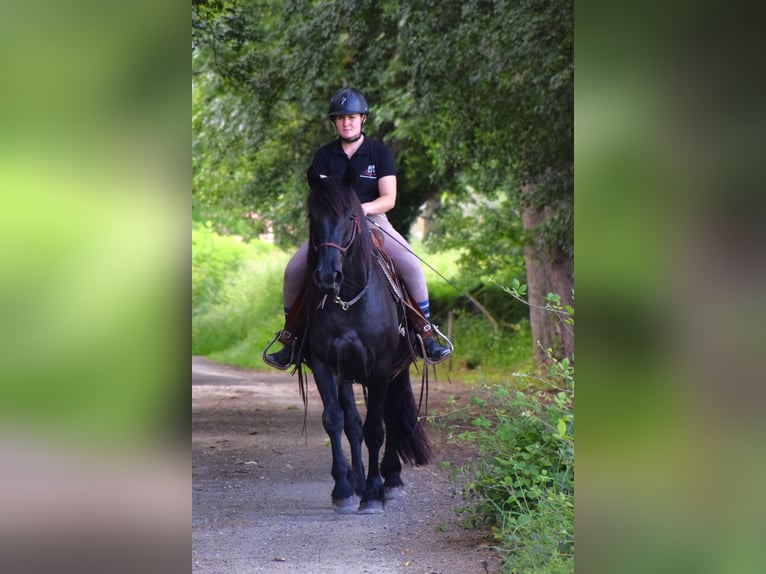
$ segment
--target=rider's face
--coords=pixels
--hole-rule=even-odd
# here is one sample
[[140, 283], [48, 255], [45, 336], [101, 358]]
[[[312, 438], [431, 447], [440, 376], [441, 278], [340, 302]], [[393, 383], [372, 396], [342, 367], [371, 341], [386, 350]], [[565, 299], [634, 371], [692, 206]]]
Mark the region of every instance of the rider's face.
[[350, 114], [348, 115], [344, 115], [336, 116], [334, 120], [337, 132], [339, 136], [345, 139], [352, 139], [358, 136], [361, 132], [363, 121], [363, 114]]

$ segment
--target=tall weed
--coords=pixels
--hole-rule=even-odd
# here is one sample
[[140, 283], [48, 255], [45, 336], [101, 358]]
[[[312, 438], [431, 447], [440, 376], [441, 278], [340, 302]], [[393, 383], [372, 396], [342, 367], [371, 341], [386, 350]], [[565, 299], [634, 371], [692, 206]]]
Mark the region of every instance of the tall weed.
[[[477, 445], [480, 453], [479, 460], [464, 469], [464, 498], [468, 504], [459, 511], [468, 527], [491, 527], [497, 550], [504, 559], [503, 571], [507, 573], [548, 572], [573, 572], [574, 535], [574, 365], [568, 358], [559, 360], [546, 350], [549, 361], [547, 372], [532, 379], [535, 392], [522, 392], [513, 388], [529, 387], [530, 376], [517, 375], [510, 383], [486, 389], [487, 393], [472, 398], [472, 404], [479, 407], [466, 415], [471, 428], [453, 438]], [[563, 313], [568, 324], [573, 325], [574, 309], [562, 309], [554, 297], [548, 296], [551, 311]], [[514, 285], [515, 295], [521, 297], [520, 291]]]
[[468, 527], [490, 527], [493, 532], [497, 550], [505, 559], [505, 572], [572, 572], [574, 533], [574, 419], [570, 396], [567, 392], [530, 394], [521, 392], [510, 393], [505, 387], [496, 387], [487, 400], [475, 399], [480, 405], [481, 413], [470, 421], [475, 430], [466, 431], [456, 438], [477, 445], [481, 456], [467, 471], [464, 496], [468, 504], [460, 510]]

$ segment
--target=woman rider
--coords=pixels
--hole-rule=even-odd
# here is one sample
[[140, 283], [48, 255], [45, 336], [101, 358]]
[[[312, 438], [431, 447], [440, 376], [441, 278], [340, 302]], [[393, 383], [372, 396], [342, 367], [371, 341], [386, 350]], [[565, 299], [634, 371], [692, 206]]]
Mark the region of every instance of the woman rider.
[[[397, 190], [396, 168], [393, 156], [386, 144], [367, 137], [363, 130], [368, 113], [368, 105], [363, 95], [356, 89], [348, 87], [338, 91], [330, 100], [329, 115], [334, 124], [339, 138], [319, 148], [311, 162], [321, 176], [342, 177], [350, 164], [358, 176], [355, 190], [360, 200], [364, 214], [392, 239], [385, 242], [385, 250], [394, 261], [408, 291], [419, 305], [425, 319], [411, 321], [423, 340], [427, 359], [433, 363], [441, 362], [451, 354], [451, 349], [440, 344], [430, 323], [429, 300], [425, 278], [419, 262], [404, 238], [392, 227], [385, 214], [395, 206]], [[301, 246], [287, 265], [284, 276], [283, 297], [287, 318], [285, 328], [279, 334], [279, 341], [285, 346], [280, 351], [263, 356], [267, 363], [279, 369], [287, 369], [294, 361], [292, 349], [296, 331], [289, 312], [303, 289], [308, 250], [308, 239]]]

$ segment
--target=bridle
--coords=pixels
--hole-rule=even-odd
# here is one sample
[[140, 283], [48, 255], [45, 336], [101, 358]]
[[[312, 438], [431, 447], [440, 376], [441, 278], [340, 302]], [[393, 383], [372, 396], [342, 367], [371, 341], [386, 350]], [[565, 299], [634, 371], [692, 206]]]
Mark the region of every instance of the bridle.
[[[357, 234], [361, 232], [361, 223], [355, 214], [350, 217], [355, 220], [351, 238], [345, 247], [333, 242], [324, 242], [319, 244], [315, 244], [312, 237], [312, 244], [315, 251], [322, 247], [331, 247], [339, 250], [344, 257], [346, 253], [353, 244], [356, 238]], [[368, 268], [365, 283], [360, 292], [354, 297], [348, 301], [343, 301], [337, 294], [332, 301], [342, 307], [343, 311], [347, 311], [350, 307], [362, 299], [368, 288], [370, 280], [370, 268]], [[323, 310], [327, 297], [327, 293], [322, 298], [317, 308]]]
[[359, 221], [355, 215], [350, 216], [354, 221], [354, 226], [352, 229], [352, 234], [351, 238], [348, 243], [345, 247], [339, 245], [333, 242], [324, 242], [319, 244], [315, 244], [312, 237], [312, 244], [315, 251], [322, 247], [332, 247], [338, 249], [344, 256], [352, 245], [355, 239], [358, 232], [361, 232], [361, 225]]

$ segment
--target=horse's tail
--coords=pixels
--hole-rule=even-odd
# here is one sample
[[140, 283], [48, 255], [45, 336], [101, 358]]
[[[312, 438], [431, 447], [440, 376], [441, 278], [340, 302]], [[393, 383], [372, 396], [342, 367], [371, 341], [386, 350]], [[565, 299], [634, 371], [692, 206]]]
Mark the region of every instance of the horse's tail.
[[431, 447], [423, 425], [418, 416], [418, 410], [412, 390], [409, 373], [407, 369], [394, 378], [389, 385], [386, 402], [387, 417], [386, 440], [394, 442], [397, 453], [403, 461], [417, 465], [425, 465], [430, 462], [432, 453]]

